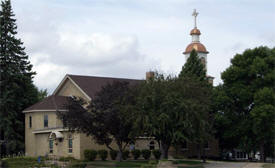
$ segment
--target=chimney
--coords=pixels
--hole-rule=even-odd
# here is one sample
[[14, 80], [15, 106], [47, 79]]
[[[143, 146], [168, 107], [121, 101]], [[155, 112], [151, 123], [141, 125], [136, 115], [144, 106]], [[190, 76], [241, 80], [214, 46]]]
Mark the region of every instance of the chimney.
[[152, 78], [154, 78], [154, 72], [153, 71], [149, 71], [147, 72], [146, 73], [146, 79], [147, 81], [151, 79]]

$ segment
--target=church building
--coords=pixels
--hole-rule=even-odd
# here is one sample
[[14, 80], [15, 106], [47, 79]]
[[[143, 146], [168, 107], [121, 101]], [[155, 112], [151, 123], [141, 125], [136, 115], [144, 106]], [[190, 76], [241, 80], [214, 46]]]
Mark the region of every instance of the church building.
[[[104, 85], [117, 81], [124, 81], [135, 84], [140, 82], [143, 80], [117, 78], [101, 77], [92, 76], [72, 75], [67, 74], [56, 88], [52, 95], [22, 111], [25, 115], [25, 152], [26, 156], [34, 156], [32, 157], [43, 156], [66, 157], [70, 156], [79, 159], [84, 159], [84, 150], [89, 149], [99, 150], [102, 149], [108, 149], [103, 145], [96, 144], [94, 140], [90, 136], [86, 136], [85, 134], [76, 132], [72, 133], [66, 128], [56, 114], [57, 111], [66, 111], [63, 106], [66, 102], [66, 97], [73, 96], [80, 97], [87, 102], [91, 102], [95, 95]], [[199, 39], [201, 33], [196, 24], [196, 18], [198, 14], [195, 10], [193, 14], [195, 21], [194, 29], [191, 30], [192, 42], [188, 45], [183, 53], [186, 57], [186, 60], [189, 56], [191, 51], [194, 49], [198, 52], [198, 55], [207, 70], [207, 54], [209, 53]], [[135, 149], [149, 149], [151, 150], [159, 148], [157, 144], [152, 138], [144, 137], [140, 137], [135, 143]], [[204, 146], [207, 156], [212, 157], [217, 157], [219, 154], [217, 140], [213, 139]], [[197, 156], [197, 146], [191, 143], [187, 143], [180, 147], [180, 152], [187, 157], [192, 157]], [[151, 72], [146, 73], [146, 78], [149, 78], [154, 74]], [[171, 148], [168, 153], [172, 154], [175, 152], [175, 149]], [[209, 81], [213, 83], [213, 77], [209, 77]]]

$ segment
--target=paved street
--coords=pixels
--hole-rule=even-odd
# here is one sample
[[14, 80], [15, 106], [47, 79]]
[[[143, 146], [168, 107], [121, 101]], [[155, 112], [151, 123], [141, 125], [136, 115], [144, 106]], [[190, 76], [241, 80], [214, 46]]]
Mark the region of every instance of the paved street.
[[212, 163], [208, 163], [203, 166], [206, 168], [262, 168], [261, 165], [262, 167], [262, 163], [246, 163], [242, 162], [244, 163], [232, 162], [210, 162]]

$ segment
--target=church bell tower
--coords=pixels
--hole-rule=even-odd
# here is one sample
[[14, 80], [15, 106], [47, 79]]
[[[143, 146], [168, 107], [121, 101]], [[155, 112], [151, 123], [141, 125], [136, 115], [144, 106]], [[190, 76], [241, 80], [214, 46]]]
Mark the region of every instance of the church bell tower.
[[199, 29], [197, 27], [197, 17], [199, 13], [198, 13], [195, 8], [192, 14], [192, 15], [194, 18], [194, 28], [191, 30], [190, 35], [192, 36], [192, 40], [190, 44], [186, 47], [185, 52], [183, 52], [184, 56], [185, 54], [186, 62], [189, 57], [192, 50], [195, 49], [197, 51], [198, 55], [198, 56], [204, 65], [205, 66], [205, 70], [207, 70], [207, 54], [209, 53], [206, 49], [204, 45], [201, 43], [200, 42], [200, 37], [201, 33]]

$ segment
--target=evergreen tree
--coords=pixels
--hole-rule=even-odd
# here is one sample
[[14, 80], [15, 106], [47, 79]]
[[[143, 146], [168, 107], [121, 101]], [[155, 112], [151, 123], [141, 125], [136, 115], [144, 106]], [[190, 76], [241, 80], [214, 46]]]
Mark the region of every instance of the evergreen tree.
[[[187, 61], [182, 68], [182, 70], [179, 75], [179, 79], [183, 80], [188, 79], [192, 82], [189, 83], [194, 83], [199, 82], [201, 85], [196, 89], [205, 89], [210, 93], [212, 92], [212, 85], [208, 82], [206, 74], [206, 68], [205, 66], [199, 58], [197, 51], [193, 49], [190, 54], [189, 59], [188, 57]], [[203, 145], [207, 143], [208, 139], [210, 138], [211, 132], [210, 132], [212, 125], [213, 116], [211, 112], [212, 110], [209, 108], [205, 108], [203, 109], [194, 109], [193, 113], [197, 113], [201, 114], [199, 116], [198, 114], [196, 119], [193, 123], [193, 128], [195, 136], [194, 135], [191, 141], [196, 142], [198, 151], [198, 158], [200, 159], [202, 155], [206, 155], [204, 150]], [[211, 100], [212, 98], [211, 94], [209, 94], [204, 98]], [[205, 162], [205, 157], [203, 157], [203, 158]], [[193, 104], [196, 106], [198, 105]], [[202, 151], [200, 150], [203, 149]]]
[[[28, 57], [24, 51], [23, 42], [19, 39], [15, 37], [17, 33], [16, 29], [17, 29], [15, 16], [13, 13], [10, 0], [5, 0], [1, 2], [0, 19], [0, 79], [0, 130], [4, 139], [6, 151], [7, 154], [13, 153], [24, 150], [24, 114], [22, 113], [23, 109], [35, 103], [38, 99], [38, 92], [36, 88], [33, 84], [32, 79], [35, 72], [32, 71], [32, 66], [28, 60]], [[2, 151], [3, 154], [3, 148]]]
[[198, 80], [202, 81], [206, 80], [206, 71], [204, 66], [198, 56], [197, 52], [193, 49], [190, 54], [189, 58], [188, 58], [186, 63], [185, 64], [182, 68], [182, 70], [179, 75], [179, 78], [189, 77], [198, 79]]

